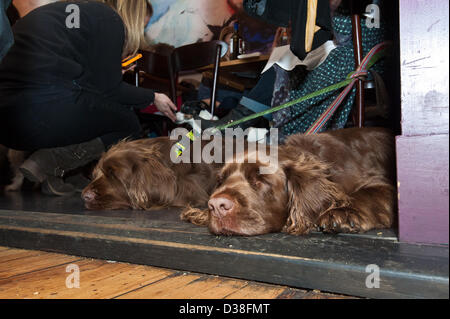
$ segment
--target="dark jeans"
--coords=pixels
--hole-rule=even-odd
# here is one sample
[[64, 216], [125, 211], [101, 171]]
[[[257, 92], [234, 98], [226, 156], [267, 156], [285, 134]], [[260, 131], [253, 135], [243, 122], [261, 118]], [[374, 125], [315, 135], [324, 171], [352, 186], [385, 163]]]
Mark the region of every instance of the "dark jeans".
[[262, 74], [260, 78], [255, 87], [253, 87], [249, 93], [244, 95], [248, 98], [254, 100], [270, 107], [271, 107], [272, 98], [273, 94], [276, 75], [275, 71], [273, 67], [272, 67]]
[[43, 148], [50, 148], [82, 143], [100, 137], [106, 148], [127, 137], [135, 138], [139, 136], [140, 128], [139, 120], [133, 111], [115, 102], [103, 99], [94, 94], [84, 92], [78, 95], [70, 94], [50, 100], [38, 102], [39, 97], [33, 98], [31, 102], [5, 107], [0, 107], [0, 144], [14, 149], [32, 151]]
[[[272, 98], [273, 94], [276, 75], [275, 71], [273, 67], [269, 69], [261, 75], [256, 85], [250, 91], [246, 91], [242, 94], [234, 91], [226, 90], [218, 90], [217, 95], [217, 100], [225, 105], [225, 104], [233, 104], [226, 101], [230, 99], [236, 100], [236, 106], [241, 97], [245, 96], [250, 99], [251, 99], [268, 106], [271, 107]], [[205, 99], [210, 97], [211, 89], [203, 85], [201, 85], [199, 89], [199, 99]]]

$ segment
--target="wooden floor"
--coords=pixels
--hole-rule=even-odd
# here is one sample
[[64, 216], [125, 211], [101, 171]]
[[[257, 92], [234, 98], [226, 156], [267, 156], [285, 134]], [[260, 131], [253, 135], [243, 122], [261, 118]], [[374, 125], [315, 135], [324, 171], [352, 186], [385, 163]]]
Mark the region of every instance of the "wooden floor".
[[[199, 274], [146, 266], [90, 259], [60, 254], [0, 247], [0, 299], [160, 299], [326, 299], [349, 298], [342, 296], [327, 294], [317, 291], [309, 291], [215, 276]], [[79, 288], [73, 287], [76, 282], [77, 269], [79, 269]]]

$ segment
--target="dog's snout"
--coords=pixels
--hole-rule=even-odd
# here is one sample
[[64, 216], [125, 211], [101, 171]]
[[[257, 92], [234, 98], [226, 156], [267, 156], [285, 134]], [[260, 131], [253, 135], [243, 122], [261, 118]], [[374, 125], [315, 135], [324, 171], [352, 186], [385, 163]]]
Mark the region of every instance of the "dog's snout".
[[88, 191], [83, 192], [82, 197], [85, 202], [89, 203], [94, 201], [96, 197], [96, 193], [95, 192], [91, 190], [86, 190]]
[[209, 200], [208, 205], [211, 212], [213, 214], [217, 217], [223, 217], [230, 213], [233, 209], [234, 205], [233, 201], [227, 198], [223, 197], [216, 197]]

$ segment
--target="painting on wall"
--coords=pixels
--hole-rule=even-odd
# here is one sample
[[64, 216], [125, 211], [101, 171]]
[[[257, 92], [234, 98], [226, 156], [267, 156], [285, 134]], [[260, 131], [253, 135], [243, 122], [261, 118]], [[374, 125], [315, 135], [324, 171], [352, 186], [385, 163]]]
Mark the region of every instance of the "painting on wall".
[[201, 41], [208, 41], [218, 39], [223, 28], [229, 26], [233, 26], [235, 21], [239, 21], [240, 32], [247, 44], [247, 53], [258, 51], [266, 54], [271, 48], [276, 30], [276, 26], [270, 25], [264, 22], [251, 17], [244, 12], [242, 8], [242, 4], [243, 0], [150, 0], [153, 7], [154, 13], [150, 21], [150, 25], [145, 32], [150, 44], [157, 44], [162, 43], [177, 47], [184, 45]]

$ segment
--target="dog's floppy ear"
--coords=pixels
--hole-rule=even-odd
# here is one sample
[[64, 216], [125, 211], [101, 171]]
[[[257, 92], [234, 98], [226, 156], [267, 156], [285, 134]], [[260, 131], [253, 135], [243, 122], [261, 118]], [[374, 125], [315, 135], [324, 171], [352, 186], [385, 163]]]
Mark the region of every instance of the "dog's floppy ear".
[[283, 230], [289, 233], [298, 235], [308, 233], [315, 228], [315, 224], [321, 213], [333, 208], [345, 206], [348, 200], [346, 195], [340, 190], [338, 186], [329, 179], [329, 166], [311, 154], [301, 154], [295, 159], [289, 159], [281, 163], [287, 179], [288, 202], [289, 216]]
[[128, 194], [133, 207], [133, 208], [146, 210], [169, 206], [174, 201], [176, 194], [176, 177], [173, 171], [154, 158], [143, 159], [140, 163], [134, 163], [132, 169], [132, 177], [129, 183], [130, 183]]

